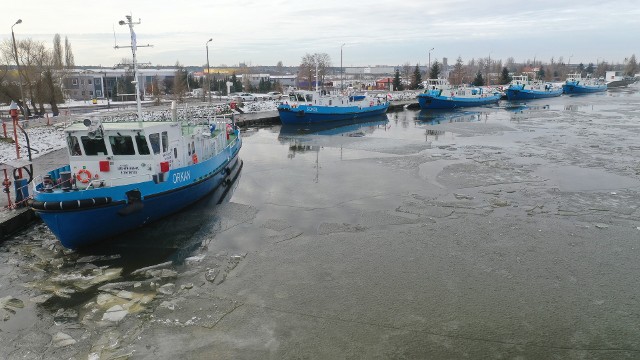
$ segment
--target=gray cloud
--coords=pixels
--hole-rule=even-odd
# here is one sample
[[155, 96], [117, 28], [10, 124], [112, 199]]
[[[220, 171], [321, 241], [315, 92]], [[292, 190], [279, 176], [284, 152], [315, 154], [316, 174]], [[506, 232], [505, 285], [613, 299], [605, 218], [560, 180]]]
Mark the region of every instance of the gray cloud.
[[[598, 58], [617, 63], [637, 51], [637, 41], [632, 37], [640, 32], [640, 10], [635, 1], [515, 1], [499, 0], [491, 2], [452, 0], [442, 2], [405, 0], [401, 3], [326, 0], [321, 2], [275, 0], [271, 1], [241, 0], [222, 4], [203, 0], [193, 0], [186, 3], [160, 5], [154, 1], [125, 2], [117, 0], [104, 4], [87, 6], [86, 2], [74, 0], [57, 3], [35, 0], [26, 12], [21, 4], [10, 4], [4, 10], [25, 20], [17, 29], [19, 36], [28, 36], [49, 41], [56, 32], [70, 36], [77, 64], [98, 64], [117, 61], [127, 55], [124, 50], [113, 51], [113, 27], [120, 42], [128, 41], [127, 29], [114, 24], [131, 11], [135, 19], [141, 16], [143, 24], [136, 28], [140, 43], [151, 43], [155, 48], [141, 49], [140, 56], [154, 63], [173, 64], [177, 60], [184, 64], [199, 65], [204, 63], [206, 39], [213, 37], [210, 54], [214, 64], [248, 62], [254, 64], [274, 64], [279, 60], [288, 65], [296, 65], [305, 53], [326, 52], [339, 63], [340, 45], [345, 42], [344, 63], [351, 65], [388, 64], [426, 62], [428, 48], [436, 47], [431, 56], [468, 59], [489, 56], [505, 59], [510, 56], [522, 61], [535, 58], [546, 60], [573, 55], [572, 62], [595, 62]], [[9, 29], [12, 23], [7, 20], [4, 28]]]

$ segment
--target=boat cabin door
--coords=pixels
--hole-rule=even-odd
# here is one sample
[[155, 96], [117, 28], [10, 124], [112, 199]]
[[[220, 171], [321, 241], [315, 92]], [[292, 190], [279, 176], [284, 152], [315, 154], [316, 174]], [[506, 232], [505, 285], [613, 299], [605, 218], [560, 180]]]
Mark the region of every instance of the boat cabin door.
[[173, 164], [173, 168], [178, 168], [183, 166], [183, 161], [182, 157], [185, 155], [181, 153], [181, 147], [179, 139], [171, 139], [169, 146], [171, 161]]

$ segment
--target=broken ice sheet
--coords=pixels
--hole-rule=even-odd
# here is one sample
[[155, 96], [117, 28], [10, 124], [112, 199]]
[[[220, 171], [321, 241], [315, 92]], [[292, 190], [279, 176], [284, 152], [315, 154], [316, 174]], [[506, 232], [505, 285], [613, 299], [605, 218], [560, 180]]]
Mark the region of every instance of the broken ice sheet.
[[52, 278], [51, 277], [51, 282], [58, 284], [64, 284], [80, 290], [85, 290], [105, 282], [113, 280], [120, 277], [122, 272], [122, 268], [105, 269], [99, 268], [97, 269], [93, 269], [90, 273], [85, 275], [79, 272], [75, 272], [64, 274], [60, 274]]
[[8, 310], [11, 308], [24, 308], [24, 304], [22, 300], [16, 298], [11, 296], [5, 296], [7, 297], [0, 298], [0, 308], [3, 308]]

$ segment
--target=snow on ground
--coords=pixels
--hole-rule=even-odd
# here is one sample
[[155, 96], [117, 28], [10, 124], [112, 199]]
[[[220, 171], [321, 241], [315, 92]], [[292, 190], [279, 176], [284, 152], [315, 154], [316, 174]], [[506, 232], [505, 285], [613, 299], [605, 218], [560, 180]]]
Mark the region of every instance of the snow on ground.
[[[46, 125], [46, 120], [38, 120], [32, 119], [25, 122], [19, 121], [29, 136], [29, 146], [32, 150], [32, 158], [36, 158], [50, 152], [67, 147], [63, 129], [71, 120], [80, 121], [85, 118], [93, 118], [108, 122], [137, 121], [137, 114], [134, 107], [124, 111], [111, 111], [99, 110], [80, 115], [51, 117], [50, 125]], [[177, 110], [179, 118], [202, 119], [211, 119], [217, 116], [235, 114], [228, 104], [198, 105], [180, 104]], [[13, 131], [10, 120], [7, 125], [8, 141], [0, 141], [0, 163], [5, 163], [16, 159], [16, 152], [15, 145], [12, 141]], [[171, 110], [169, 106], [164, 106], [160, 109], [149, 110], [143, 109], [143, 121], [162, 121], [171, 119]], [[256, 112], [276, 110], [276, 105], [261, 101], [253, 103], [246, 103], [241, 108], [243, 112]], [[27, 141], [22, 132], [18, 131], [19, 142], [21, 149], [21, 158], [27, 158]], [[0, 139], [4, 139], [0, 132]]]
[[[38, 157], [50, 152], [66, 147], [62, 123], [48, 126], [39, 126], [25, 129], [28, 135], [30, 142], [30, 147], [32, 150], [32, 158]], [[12, 129], [9, 133], [9, 138], [12, 142], [4, 141], [0, 141], [0, 163], [5, 163], [16, 159], [16, 147], [12, 140]], [[27, 148], [27, 143], [23, 134], [19, 131], [19, 142], [21, 149], [21, 157], [26, 159], [28, 155]]]
[[[97, 105], [89, 101], [68, 101], [60, 106], [62, 115], [71, 113], [70, 116], [49, 117], [45, 119], [32, 119], [25, 123], [20, 122], [28, 134], [32, 151], [32, 158], [36, 158], [50, 152], [67, 147], [63, 129], [68, 122], [73, 120], [78, 121], [88, 117], [102, 120], [106, 122], [121, 121], [135, 121], [137, 117], [135, 106], [135, 102], [125, 102], [111, 103], [112, 109], [108, 110], [104, 109], [90, 109], [99, 106], [107, 105], [106, 100], [98, 100]], [[216, 116], [234, 113], [240, 113], [230, 108], [229, 99], [220, 99], [223, 101], [211, 104], [201, 103], [197, 105], [186, 103], [178, 104], [178, 116], [196, 119], [210, 119]], [[0, 163], [5, 163], [16, 159], [15, 145], [12, 141], [13, 133], [10, 120], [5, 119], [7, 126], [8, 139], [4, 139], [0, 132], [0, 145]], [[240, 111], [244, 113], [254, 113], [276, 111], [281, 101], [263, 100], [265, 101], [245, 102], [237, 104]], [[171, 118], [170, 105], [166, 104], [159, 109], [143, 108], [143, 121], [166, 120]], [[391, 100], [406, 100], [415, 99], [417, 92], [413, 91], [391, 92]], [[21, 147], [21, 158], [27, 158], [27, 151], [26, 140], [23, 134], [19, 132], [19, 143]], [[8, 113], [8, 106], [0, 106], [0, 113], [4, 114]], [[147, 101], [142, 104], [151, 104], [153, 101]], [[386, 97], [388, 93], [377, 94]], [[116, 110], [127, 107], [127, 110]], [[74, 115], [75, 111], [80, 114]]]

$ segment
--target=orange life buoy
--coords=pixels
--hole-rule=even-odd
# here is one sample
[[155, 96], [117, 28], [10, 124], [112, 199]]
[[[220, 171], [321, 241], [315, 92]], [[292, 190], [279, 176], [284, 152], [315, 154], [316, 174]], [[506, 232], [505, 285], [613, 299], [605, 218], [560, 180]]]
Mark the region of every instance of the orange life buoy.
[[196, 153], [193, 153], [192, 158], [193, 164], [197, 164], [198, 162], [198, 158]]
[[[90, 172], [86, 169], [80, 169], [76, 175], [76, 179], [82, 183], [86, 183], [85, 184], [89, 182], [92, 176]], [[84, 173], [86, 176], [87, 177], [82, 176]]]

